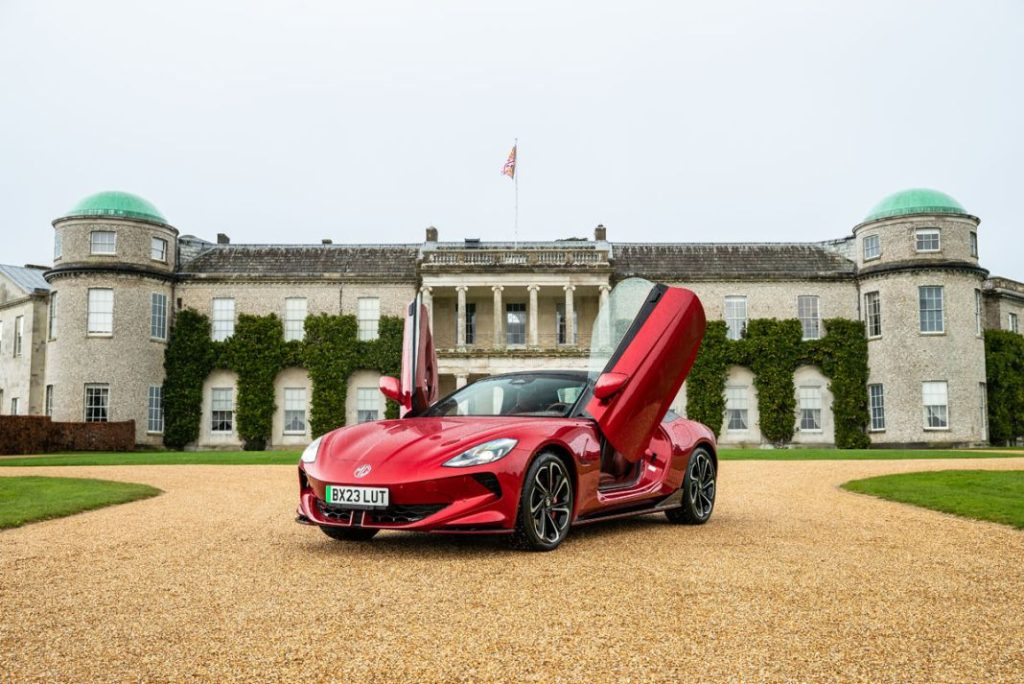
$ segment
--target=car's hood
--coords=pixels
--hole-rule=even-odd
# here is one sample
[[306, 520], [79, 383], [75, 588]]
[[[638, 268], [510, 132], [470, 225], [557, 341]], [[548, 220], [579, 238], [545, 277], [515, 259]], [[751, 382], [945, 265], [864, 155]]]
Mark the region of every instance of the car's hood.
[[548, 418], [479, 417], [433, 417], [377, 421], [339, 429], [325, 435], [317, 459], [318, 470], [333, 470], [337, 468], [346, 473], [362, 464], [371, 464], [377, 473], [398, 466], [403, 469], [437, 465], [475, 445], [494, 439], [507, 437], [516, 439], [525, 427], [536, 426], [538, 421], [550, 422], [559, 420]]

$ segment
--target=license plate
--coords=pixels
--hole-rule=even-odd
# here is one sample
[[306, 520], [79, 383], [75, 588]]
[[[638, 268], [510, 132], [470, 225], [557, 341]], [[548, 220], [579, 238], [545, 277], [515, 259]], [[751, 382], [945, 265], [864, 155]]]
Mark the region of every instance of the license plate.
[[326, 488], [326, 501], [330, 504], [349, 508], [362, 509], [371, 509], [386, 508], [389, 504], [389, 490], [385, 488], [329, 485]]

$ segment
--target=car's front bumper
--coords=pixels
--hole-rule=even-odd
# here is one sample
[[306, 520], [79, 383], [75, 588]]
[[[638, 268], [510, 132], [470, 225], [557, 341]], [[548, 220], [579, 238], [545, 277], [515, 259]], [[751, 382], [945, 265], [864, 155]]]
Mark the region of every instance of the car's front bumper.
[[358, 527], [463, 533], [499, 533], [511, 531], [514, 525], [520, 484], [505, 473], [483, 472], [462, 473], [430, 479], [395, 483], [376, 483], [372, 486], [386, 486], [389, 490], [389, 505], [386, 509], [366, 510], [350, 509], [326, 503], [326, 485], [331, 484], [357, 484], [350, 482], [325, 481], [316, 478], [299, 466], [299, 501], [296, 521], [307, 524], [342, 527]]

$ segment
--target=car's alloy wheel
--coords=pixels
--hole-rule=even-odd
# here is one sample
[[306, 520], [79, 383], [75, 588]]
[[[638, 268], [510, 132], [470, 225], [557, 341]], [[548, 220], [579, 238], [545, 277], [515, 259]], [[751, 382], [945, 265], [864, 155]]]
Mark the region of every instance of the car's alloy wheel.
[[671, 522], [689, 524], [702, 524], [708, 520], [713, 512], [716, 493], [716, 468], [709, 452], [703, 447], [699, 447], [691, 454], [682, 489], [682, 500], [680, 508], [666, 511], [666, 515]]
[[553, 454], [545, 453], [537, 457], [528, 470], [523, 487], [516, 527], [512, 538], [515, 546], [537, 550], [553, 550], [567, 537], [571, 522], [574, 498], [572, 478], [563, 462]]

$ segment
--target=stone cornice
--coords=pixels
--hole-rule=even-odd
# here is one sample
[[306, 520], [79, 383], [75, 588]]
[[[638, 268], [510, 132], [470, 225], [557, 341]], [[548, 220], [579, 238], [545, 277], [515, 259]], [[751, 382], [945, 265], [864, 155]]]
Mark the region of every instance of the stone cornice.
[[915, 259], [875, 265], [867, 268], [861, 268], [857, 274], [857, 279], [862, 279], [907, 272], [922, 271], [948, 271], [965, 273], [975, 275], [982, 279], [987, 278], [989, 271], [973, 263], [964, 261], [932, 260], [919, 260]]
[[90, 274], [110, 274], [131, 275], [150, 278], [166, 282], [173, 282], [177, 279], [174, 273], [167, 271], [160, 271], [142, 266], [125, 263], [97, 264], [78, 263], [69, 263], [56, 267], [44, 272], [43, 276], [49, 283], [52, 279], [71, 275]]

